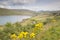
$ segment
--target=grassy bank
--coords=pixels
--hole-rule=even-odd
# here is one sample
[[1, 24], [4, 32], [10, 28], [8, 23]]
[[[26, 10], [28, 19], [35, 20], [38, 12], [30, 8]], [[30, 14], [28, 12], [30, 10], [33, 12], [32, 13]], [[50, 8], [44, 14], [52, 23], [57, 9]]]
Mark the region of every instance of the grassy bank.
[[50, 15], [38, 15], [31, 18], [27, 19], [26, 19], [21, 22], [17, 22], [13, 24], [11, 23], [6, 23], [3, 28], [0, 29], [0, 40], [60, 40], [60, 16]]

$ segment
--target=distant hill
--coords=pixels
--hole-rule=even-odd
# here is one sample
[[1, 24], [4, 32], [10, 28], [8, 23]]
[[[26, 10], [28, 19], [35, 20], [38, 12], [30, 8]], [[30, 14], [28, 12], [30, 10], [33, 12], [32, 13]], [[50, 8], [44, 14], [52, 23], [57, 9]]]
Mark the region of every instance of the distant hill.
[[0, 15], [33, 15], [37, 12], [29, 10], [25, 9], [8, 9], [0, 8]]
[[38, 11], [38, 12], [30, 10], [24, 9], [10, 9], [0, 8], [0, 15], [29, 15], [33, 16], [43, 14], [51, 14], [55, 13], [56, 14], [57, 12], [58, 16], [60, 14], [60, 10], [56, 11]]
[[55, 10], [57, 11], [38, 11], [38, 13], [42, 14], [46, 15], [44, 14], [53, 15], [60, 15], [60, 10]]

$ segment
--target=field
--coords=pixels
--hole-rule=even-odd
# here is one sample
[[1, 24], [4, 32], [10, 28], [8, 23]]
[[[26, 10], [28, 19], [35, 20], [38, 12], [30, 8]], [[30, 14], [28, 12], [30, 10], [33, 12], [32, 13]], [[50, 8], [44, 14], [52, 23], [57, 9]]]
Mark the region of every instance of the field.
[[45, 15], [37, 15], [32, 17], [28, 19], [26, 19], [21, 22], [17, 22], [13, 24], [11, 23], [6, 23], [5, 25], [1, 26], [0, 27], [0, 40], [60, 40], [60, 15], [52, 14], [54, 15], [49, 15], [45, 14], [47, 15], [43, 14]]

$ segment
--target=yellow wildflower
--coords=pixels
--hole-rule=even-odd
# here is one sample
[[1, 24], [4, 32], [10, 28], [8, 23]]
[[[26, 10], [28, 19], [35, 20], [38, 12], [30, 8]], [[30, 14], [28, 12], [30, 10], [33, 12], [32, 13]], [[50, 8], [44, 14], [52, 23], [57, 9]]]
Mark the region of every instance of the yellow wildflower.
[[23, 38], [23, 34], [19, 34], [17, 38], [21, 38], [19, 39]]
[[24, 32], [22, 31], [18, 36], [18, 38], [23, 38], [23, 36]]
[[43, 23], [39, 23], [34, 26], [37, 27], [41, 28], [43, 25]]
[[30, 36], [30, 38], [35, 38], [35, 34], [33, 33], [31, 33]]
[[18, 38], [22, 38], [27, 36], [28, 32], [21, 32], [18, 36]]
[[13, 39], [15, 39], [17, 37], [16, 34], [12, 34], [10, 37]]
[[28, 33], [29, 32], [24, 32], [24, 37], [26, 37]]

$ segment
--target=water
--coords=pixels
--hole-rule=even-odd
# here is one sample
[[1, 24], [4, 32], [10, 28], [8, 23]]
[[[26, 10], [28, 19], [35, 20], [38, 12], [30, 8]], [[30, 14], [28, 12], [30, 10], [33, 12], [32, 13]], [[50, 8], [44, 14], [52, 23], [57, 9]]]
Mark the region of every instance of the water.
[[0, 25], [6, 24], [8, 22], [15, 23], [16, 22], [20, 22], [24, 19], [30, 18], [32, 16], [25, 16], [17, 15], [13, 15], [11, 16], [0, 16]]

